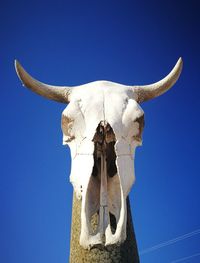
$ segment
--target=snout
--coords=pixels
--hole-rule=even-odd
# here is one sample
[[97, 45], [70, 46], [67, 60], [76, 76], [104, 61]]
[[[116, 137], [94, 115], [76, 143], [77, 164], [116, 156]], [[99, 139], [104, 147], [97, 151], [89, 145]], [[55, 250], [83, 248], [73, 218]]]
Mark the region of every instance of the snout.
[[[108, 122], [100, 121], [93, 139], [94, 145], [94, 164], [92, 174], [87, 189], [85, 198], [82, 199], [82, 212], [84, 213], [86, 220], [82, 219], [82, 229], [80, 239], [81, 245], [87, 248], [99, 244], [108, 245], [122, 242], [126, 237], [126, 198], [123, 193], [123, 190], [120, 183], [116, 161], [117, 156], [115, 147], [116, 141], [116, 137], [112, 128]], [[97, 218], [94, 223], [93, 218]], [[86, 227], [87, 231], [84, 231]], [[87, 239], [85, 235], [88, 235]]]

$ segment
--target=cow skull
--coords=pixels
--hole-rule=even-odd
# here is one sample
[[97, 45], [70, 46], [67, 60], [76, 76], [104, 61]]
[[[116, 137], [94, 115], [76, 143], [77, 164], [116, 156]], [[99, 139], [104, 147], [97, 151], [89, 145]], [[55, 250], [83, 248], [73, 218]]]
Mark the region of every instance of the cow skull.
[[[144, 124], [144, 113], [139, 104], [140, 103], [156, 97], [162, 94], [172, 87], [179, 77], [182, 69], [182, 59], [180, 58], [172, 71], [165, 78], [158, 82], [147, 86], [127, 86], [107, 81], [96, 81], [84, 85], [73, 87], [57, 87], [44, 84], [32, 78], [22, 67], [17, 61], [15, 65], [17, 73], [23, 84], [38, 94], [50, 99], [69, 104], [62, 114], [63, 145], [70, 145], [72, 164], [70, 180], [73, 185], [77, 198], [82, 200], [81, 213], [81, 225], [80, 244], [86, 249], [98, 244], [103, 244], [108, 245], [122, 243], [126, 238], [126, 230], [127, 216], [126, 199], [135, 180], [133, 161], [136, 147], [141, 144], [142, 140], [141, 136]], [[95, 214], [98, 216], [98, 226], [94, 229], [91, 223], [92, 219]]]

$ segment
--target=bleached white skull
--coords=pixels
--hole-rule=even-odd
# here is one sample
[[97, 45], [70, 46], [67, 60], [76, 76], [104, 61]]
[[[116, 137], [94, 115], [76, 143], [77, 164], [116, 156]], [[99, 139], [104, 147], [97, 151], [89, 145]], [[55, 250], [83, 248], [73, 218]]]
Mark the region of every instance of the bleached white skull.
[[[65, 103], [69, 103], [62, 115], [63, 145], [69, 145], [71, 152], [72, 165], [70, 179], [76, 193], [77, 198], [82, 199], [81, 218], [81, 227], [80, 244], [85, 248], [89, 248], [97, 244], [103, 244], [107, 245], [121, 243], [126, 239], [126, 230], [127, 216], [126, 199], [135, 180], [134, 169], [134, 158], [136, 146], [141, 145], [142, 140], [141, 136], [144, 123], [144, 113], [139, 104], [144, 101], [151, 99], [160, 95], [172, 87], [180, 75], [182, 67], [182, 59], [180, 58], [174, 68], [167, 77], [156, 83], [145, 86], [127, 86], [107, 81], [98, 81], [75, 87], [57, 87], [44, 84], [32, 78], [22, 67], [17, 61], [16, 68], [18, 75], [24, 84], [35, 92], [50, 99]], [[98, 226], [94, 229], [91, 223], [92, 217], [96, 214], [98, 217]]]

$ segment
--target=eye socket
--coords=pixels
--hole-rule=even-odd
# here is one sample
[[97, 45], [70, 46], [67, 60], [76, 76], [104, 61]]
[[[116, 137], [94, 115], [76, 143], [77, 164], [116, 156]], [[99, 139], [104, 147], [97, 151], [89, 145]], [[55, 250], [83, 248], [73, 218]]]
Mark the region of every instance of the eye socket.
[[135, 136], [134, 136], [136, 140], [141, 141], [142, 141], [142, 133], [145, 125], [144, 114], [140, 116], [141, 117], [136, 118], [135, 123], [136, 121], [139, 125], [139, 133]]
[[70, 118], [63, 114], [62, 117], [61, 124], [63, 133], [65, 138], [65, 142], [69, 142], [73, 140], [76, 137], [74, 137], [72, 129], [74, 120], [70, 119]]
[[143, 129], [145, 124], [144, 115], [145, 114], [142, 115], [134, 121], [139, 123], [139, 126], [141, 130], [141, 133]]

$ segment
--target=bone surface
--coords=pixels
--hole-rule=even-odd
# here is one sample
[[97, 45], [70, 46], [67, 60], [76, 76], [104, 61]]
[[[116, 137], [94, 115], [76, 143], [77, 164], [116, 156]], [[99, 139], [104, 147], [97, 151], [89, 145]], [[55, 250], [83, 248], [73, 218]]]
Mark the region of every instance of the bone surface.
[[[126, 238], [126, 232], [127, 214], [126, 199], [135, 180], [133, 158], [136, 146], [141, 145], [141, 138], [135, 141], [135, 138], [141, 136], [140, 124], [138, 120], [144, 116], [144, 112], [134, 99], [131, 90], [120, 85], [107, 82], [96, 82], [94, 87], [92, 84], [86, 86], [84, 90], [80, 88], [74, 89], [71, 94], [71, 100], [68, 106], [64, 111], [62, 116], [63, 132], [63, 143], [68, 144], [71, 150], [72, 158], [72, 165], [70, 179], [76, 192], [77, 198], [82, 199], [81, 226], [80, 243], [83, 247], [88, 249], [98, 244], [103, 244], [107, 246], [113, 244], [121, 244]], [[91, 222], [92, 218], [96, 213], [98, 216], [98, 225], [96, 229], [91, 229]], [[115, 226], [111, 224], [110, 216], [114, 217]], [[82, 172], [80, 176], [80, 169]]]

